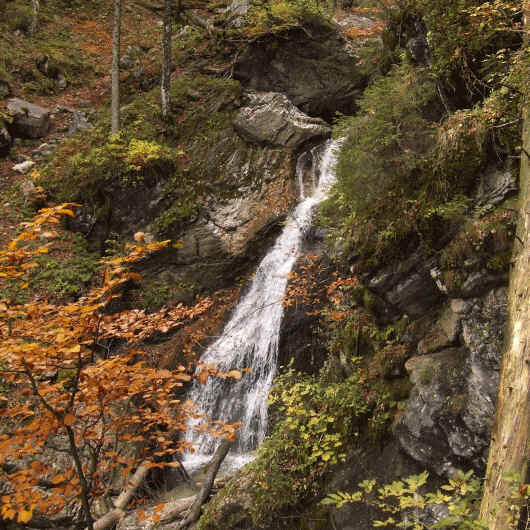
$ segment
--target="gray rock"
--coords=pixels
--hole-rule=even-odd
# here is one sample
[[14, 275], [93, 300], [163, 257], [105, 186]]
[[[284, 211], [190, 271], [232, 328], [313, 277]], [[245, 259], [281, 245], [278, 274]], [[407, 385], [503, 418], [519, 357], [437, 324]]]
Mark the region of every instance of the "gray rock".
[[507, 316], [507, 287], [500, 287], [490, 291], [484, 298], [474, 299], [472, 309], [462, 318], [462, 332], [464, 343], [470, 349], [472, 362], [481, 362], [485, 366], [496, 371], [500, 369], [502, 345]]
[[461, 315], [466, 314], [471, 310], [473, 304], [470, 300], [458, 299], [454, 298], [456, 299], [451, 299], [450, 303], [451, 309], [454, 313]]
[[141, 51], [140, 47], [136, 46], [131, 46], [129, 45], [126, 50], [125, 54], [121, 56], [119, 61], [120, 69], [125, 70], [130, 70], [138, 64]]
[[4, 156], [8, 154], [12, 143], [12, 138], [7, 129], [3, 127], [0, 127], [0, 156]]
[[68, 84], [68, 83], [66, 79], [63, 74], [59, 73], [56, 79], [55, 80], [55, 84], [58, 89], [63, 90], [67, 88]]
[[439, 318], [432, 327], [423, 339], [419, 341], [417, 348], [419, 354], [431, 353], [450, 346], [456, 342], [461, 330], [461, 316], [453, 311], [449, 304], [442, 312]]
[[493, 274], [484, 269], [471, 273], [468, 276], [460, 289], [461, 295], [465, 297], [470, 296], [477, 296], [481, 294], [495, 286], [501, 285], [507, 283], [508, 279], [508, 273], [500, 274]]
[[[506, 284], [508, 280], [508, 273], [494, 274], [483, 268], [479, 270], [470, 270], [467, 276], [463, 282], [458, 288], [457, 293], [459, 297], [466, 298], [477, 297], [487, 292], [494, 287]], [[445, 284], [443, 280], [443, 274], [440, 268], [435, 266], [430, 268], [430, 274], [440, 292], [444, 294], [449, 294], [449, 289]], [[476, 263], [471, 261], [467, 263], [469, 267], [476, 265]]]
[[390, 291], [385, 296], [386, 300], [404, 312], [411, 316], [419, 316], [434, 306], [440, 299], [440, 295], [435, 284], [429, 274], [427, 267], [414, 273], [399, 283]]
[[518, 191], [518, 185], [516, 172], [506, 169], [500, 170], [496, 168], [489, 168], [482, 177], [477, 192], [476, 204], [480, 207], [486, 205], [490, 205], [495, 206], [504, 201], [507, 196]]
[[448, 294], [448, 287], [444, 284], [442, 270], [438, 266], [434, 266], [429, 269], [430, 275], [437, 287], [439, 291], [443, 294]]
[[312, 118], [303, 113], [293, 105], [285, 95], [272, 92], [255, 93], [251, 92], [246, 95], [247, 104], [237, 112], [233, 122], [234, 128], [244, 138], [250, 141], [272, 145], [295, 148], [311, 138], [327, 136], [331, 131], [327, 124], [319, 118]]
[[362, 279], [367, 282], [367, 286], [399, 310], [413, 316], [420, 316], [436, 306], [442, 298], [434, 280], [431, 276], [430, 271], [436, 262], [432, 259], [427, 261], [420, 250], [405, 260], [379, 271], [375, 276], [368, 276]]
[[31, 160], [27, 160], [23, 162], [15, 165], [11, 168], [15, 171], [22, 174], [26, 174], [30, 172], [36, 164]]
[[[507, 318], [507, 290], [505, 286], [489, 291], [484, 297], [465, 300], [452, 300], [450, 305], [453, 316], [444, 313], [438, 322], [439, 326], [444, 326], [448, 333], [462, 337], [465, 347], [446, 349], [440, 352], [410, 359], [406, 364], [414, 388], [407, 403], [404, 416], [395, 427], [396, 434], [403, 448], [412, 458], [442, 474], [450, 473], [453, 469], [471, 465], [482, 472], [485, 466], [495, 408], [505, 323]], [[460, 325], [462, 330], [460, 335], [458, 331]]]
[[11, 89], [9, 84], [6, 80], [0, 79], [0, 99], [3, 99], [8, 97], [11, 93]]
[[376, 26], [376, 22], [368, 17], [353, 13], [350, 13], [340, 18], [334, 18], [334, 22], [338, 25], [343, 29], [355, 28], [364, 29], [371, 29]]
[[357, 58], [352, 56], [347, 48], [346, 42], [332, 24], [311, 28], [310, 36], [300, 28], [264, 39], [258, 39], [251, 43], [235, 64], [234, 77], [242, 82], [245, 87], [258, 91], [271, 91], [286, 94], [293, 103], [305, 113], [330, 118], [338, 111], [348, 114], [354, 113], [356, 101], [366, 83], [366, 74], [362, 72], [357, 64]]
[[461, 320], [460, 316], [458, 312], [453, 311], [451, 304], [450, 306], [445, 308], [440, 318], [439, 323], [440, 326], [448, 338], [450, 342], [455, 342], [461, 330]]
[[463, 318], [462, 323], [463, 330], [462, 334], [464, 342], [470, 351], [469, 364], [471, 371], [468, 381], [468, 391], [469, 399], [464, 416], [464, 420], [469, 429], [482, 439], [485, 448], [487, 447], [495, 409], [504, 335], [507, 318], [507, 287], [500, 287], [491, 291], [481, 299], [475, 300], [471, 311]]
[[250, 5], [250, 0], [233, 0], [226, 10], [228, 17], [228, 27], [239, 28], [246, 24], [246, 16], [248, 12]]
[[35, 158], [42, 158], [42, 157], [50, 155], [54, 151], [54, 147], [48, 143], [43, 143], [36, 149], [32, 151], [32, 156]]
[[48, 133], [50, 126], [50, 110], [33, 104], [18, 98], [11, 98], [7, 104], [7, 113], [13, 117], [13, 123], [11, 127], [14, 135], [24, 138], [39, 138], [44, 136]]
[[403, 416], [395, 426], [394, 431], [404, 451], [416, 461], [434, 470], [439, 475], [449, 474], [461, 465], [463, 457], [473, 457], [474, 445], [461, 416], [461, 409], [465, 401], [466, 382], [468, 371], [466, 364], [467, 351], [463, 348], [450, 348], [437, 353], [413, 358], [406, 362], [406, 368], [414, 385]]
[[76, 134], [77, 132], [89, 129], [92, 125], [87, 118], [85, 113], [77, 111], [73, 111], [72, 117], [68, 131], [69, 134]]
[[406, 43], [406, 47], [415, 63], [421, 65], [428, 65], [430, 52], [427, 40], [424, 35], [420, 35], [412, 38]]

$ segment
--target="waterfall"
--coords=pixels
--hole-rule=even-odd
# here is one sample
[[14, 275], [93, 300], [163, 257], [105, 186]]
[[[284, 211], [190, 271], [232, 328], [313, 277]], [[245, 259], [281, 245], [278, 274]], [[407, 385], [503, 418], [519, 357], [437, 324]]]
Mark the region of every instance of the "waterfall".
[[[276, 372], [280, 326], [283, 314], [282, 298], [285, 292], [289, 275], [298, 257], [304, 236], [310, 227], [314, 207], [324, 199], [335, 179], [334, 166], [336, 160], [335, 151], [339, 142], [330, 140], [325, 144], [320, 164], [318, 155], [321, 150], [314, 149], [301, 155], [297, 164], [297, 175], [300, 188], [300, 203], [288, 218], [282, 232], [257, 268], [248, 290], [239, 302], [220, 336], [206, 351], [200, 359], [206, 363], [215, 363], [221, 371], [249, 369], [240, 380], [210, 378], [204, 386], [195, 382], [188, 397], [211, 419], [218, 419], [225, 423], [241, 422], [237, 445], [231, 452], [232, 467], [238, 467], [251, 459], [251, 452], [264, 440], [267, 424], [267, 399]], [[186, 455], [185, 464], [191, 468], [196, 467], [209, 459], [220, 442], [208, 435], [200, 435], [194, 427], [195, 421], [189, 425], [186, 439], [194, 444], [195, 453]], [[303, 172], [311, 160], [312, 184], [313, 193], [308, 197], [304, 190]], [[318, 178], [318, 186], [313, 186], [314, 180]]]

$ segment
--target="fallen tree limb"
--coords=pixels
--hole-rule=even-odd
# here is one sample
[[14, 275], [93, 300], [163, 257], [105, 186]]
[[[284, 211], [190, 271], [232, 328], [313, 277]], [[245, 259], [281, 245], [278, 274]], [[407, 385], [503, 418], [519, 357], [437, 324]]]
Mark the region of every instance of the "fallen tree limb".
[[133, 475], [128, 481], [126, 485], [116, 501], [114, 503], [115, 508], [94, 522], [93, 526], [94, 530], [106, 530], [119, 522], [125, 514], [126, 507], [145, 479], [149, 470], [149, 466], [146, 464], [141, 464]]
[[180, 517], [183, 513], [190, 509], [196, 498], [194, 494], [193, 496], [184, 498], [172, 503], [174, 505], [168, 511], [164, 513], [161, 519], [161, 523], [169, 523]]
[[203, 485], [200, 491], [197, 495], [188, 515], [180, 524], [178, 527], [179, 530], [184, 530], [194, 523], [199, 519], [202, 506], [209, 496], [217, 474], [221, 464], [228, 453], [233, 443], [231, 440], [224, 440], [215, 453], [209, 466], [208, 472]]

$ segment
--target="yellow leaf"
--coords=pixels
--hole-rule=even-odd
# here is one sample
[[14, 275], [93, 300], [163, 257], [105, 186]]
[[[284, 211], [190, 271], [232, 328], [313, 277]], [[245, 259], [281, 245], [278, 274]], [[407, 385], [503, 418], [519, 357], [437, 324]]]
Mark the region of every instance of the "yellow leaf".
[[242, 378], [242, 376], [241, 372], [236, 370], [231, 370], [233, 371], [228, 372], [227, 376], [238, 380]]
[[17, 521], [19, 523], [26, 523], [30, 521], [32, 517], [32, 511], [30, 510], [26, 510], [22, 509], [18, 514]]

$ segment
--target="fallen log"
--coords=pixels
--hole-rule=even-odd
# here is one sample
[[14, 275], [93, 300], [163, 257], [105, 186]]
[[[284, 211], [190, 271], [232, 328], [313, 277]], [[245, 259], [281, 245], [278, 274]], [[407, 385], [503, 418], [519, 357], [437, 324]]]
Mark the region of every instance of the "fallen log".
[[161, 519], [162, 524], [169, 523], [181, 517], [183, 513], [189, 510], [193, 504], [197, 496], [193, 495], [194, 496], [184, 498], [174, 502], [169, 510], [164, 511]]
[[94, 530], [105, 530], [115, 525], [122, 519], [125, 514], [125, 509], [132, 498], [145, 479], [149, 470], [149, 466], [145, 464], [141, 464], [130, 479], [118, 498], [114, 503], [115, 508], [94, 522], [93, 526]]

